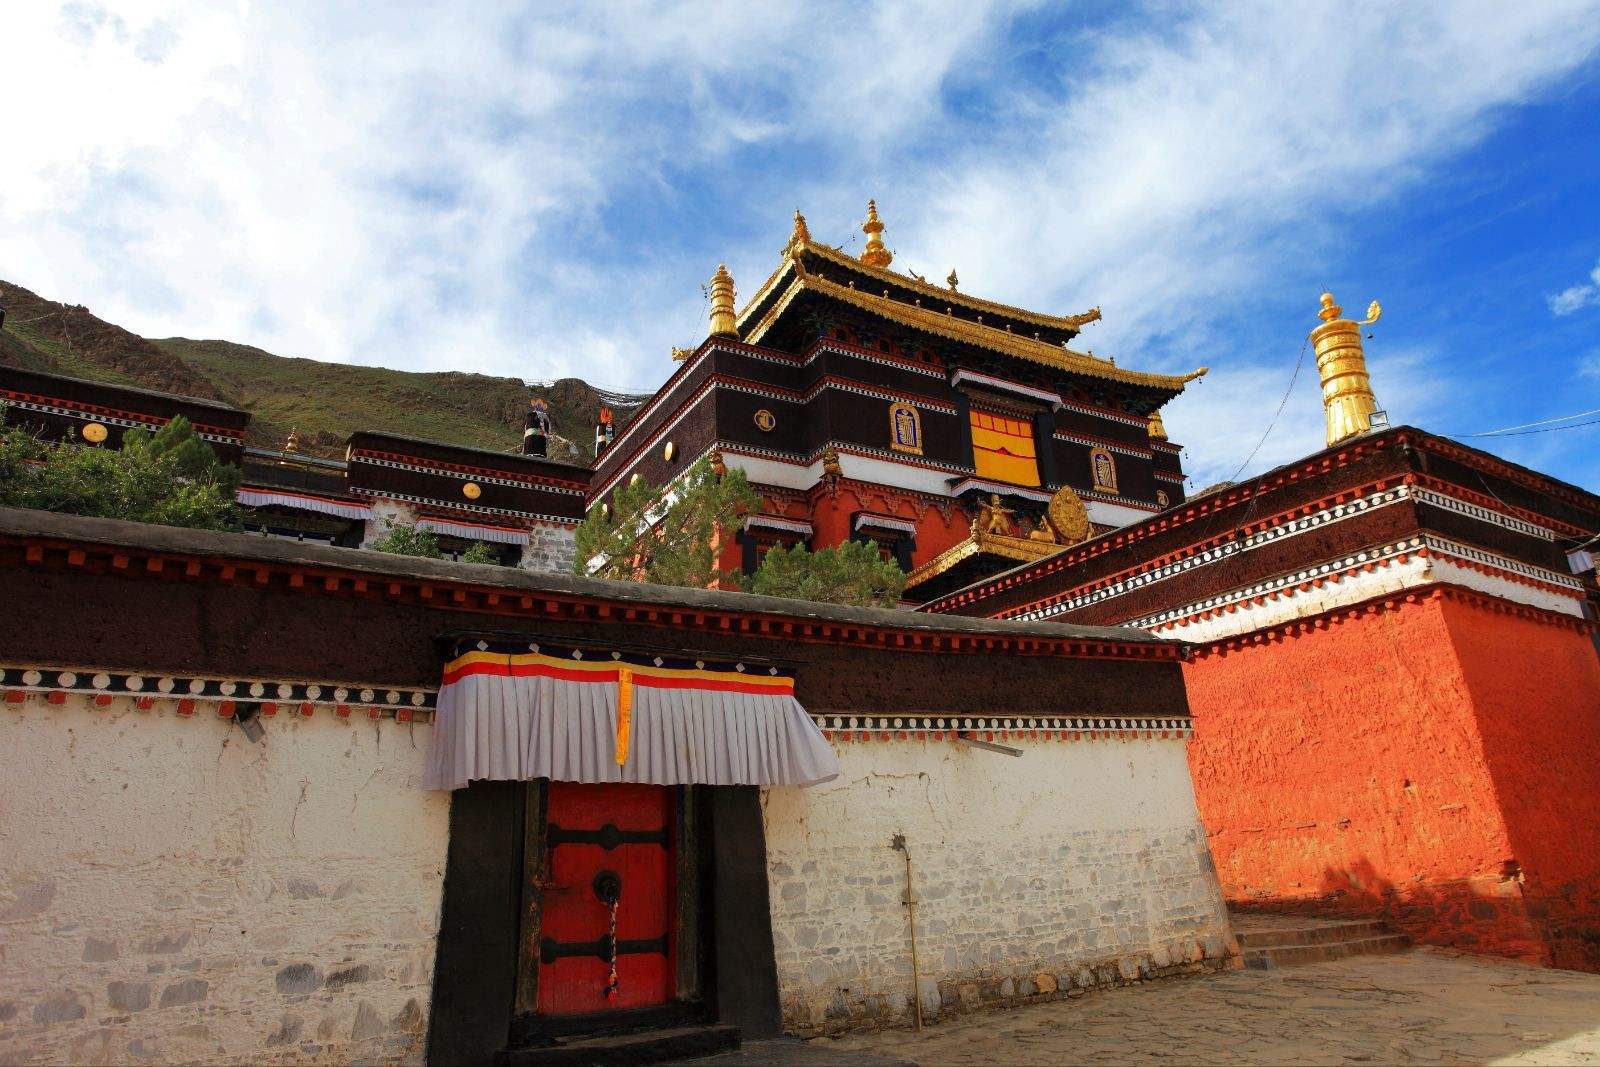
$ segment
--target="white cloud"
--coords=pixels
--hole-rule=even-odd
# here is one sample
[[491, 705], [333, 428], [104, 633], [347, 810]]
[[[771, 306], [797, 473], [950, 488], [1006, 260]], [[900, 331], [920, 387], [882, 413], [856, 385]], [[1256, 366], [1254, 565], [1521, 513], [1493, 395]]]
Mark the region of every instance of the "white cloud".
[[1586, 307], [1600, 305], [1600, 263], [1590, 273], [1590, 282], [1586, 284], [1581, 283], [1567, 288], [1546, 298], [1551, 311], [1557, 316], [1564, 316], [1572, 314]]
[[516, 5], [389, 5], [381, 19], [310, 4], [196, 3], [25, 5], [7, 23], [13, 48], [0, 72], [0, 96], [33, 104], [8, 108], [6, 187], [0, 202], [0, 275], [153, 335], [225, 336], [293, 355], [435, 369], [468, 368], [534, 377], [577, 372], [610, 384], [647, 384], [661, 376], [667, 348], [703, 330], [697, 284], [716, 264], [684, 261], [701, 249], [615, 246], [643, 222], [632, 213], [629, 189], [671, 183], [671, 171], [714, 174], [731, 153], [758, 141], [888, 140], [893, 128], [935, 116], [944, 72], [998, 26], [998, 4], [948, 2], [927, 13], [949, 32], [919, 39], [892, 8], [858, 16], [842, 5], [767, 12], [748, 5], [596, 5], [530, 18]]
[[[1226, 476], [1260, 435], [1302, 338], [1262, 335], [1261, 294], [1305, 288], [1308, 327], [1321, 280], [1359, 238], [1341, 220], [1417, 184], [1492, 127], [1502, 108], [1532, 99], [1588, 59], [1600, 38], [1600, 1], [1562, 0], [1513, 8], [1466, 0], [1437, 9], [1373, 3], [1332, 11], [1297, 5], [1160, 8], [1142, 27], [1128, 19], [1066, 39], [1012, 40], [1017, 5], [977, 0], [915, 5], [592, 5], [531, 17], [516, 3], [388, 5], [380, 19], [327, 4], [122, 1], [19, 5], [8, 17], [6, 166], [0, 172], [0, 275], [148, 334], [228, 337], [287, 354], [427, 369], [470, 369], [543, 378], [572, 372], [612, 386], [650, 386], [670, 371], [667, 346], [692, 342], [705, 327], [699, 285], [725, 257], [746, 293], [774, 266], [792, 207], [803, 205], [819, 238], [850, 241], [867, 195], [878, 195], [900, 265], [940, 278], [955, 264], [967, 290], [1039, 308], [1107, 311], [1083, 341], [1136, 367], [1217, 369], [1170, 409], [1173, 438], [1205, 444], [1196, 479]], [[1310, 356], [1294, 398], [1255, 467], [1308, 451], [1321, 435]], [[1398, 421], [1423, 418], [1441, 402], [1422, 360], [1374, 372], [1380, 397]], [[951, 100], [951, 88], [976, 88], [981, 105]], [[1339, 293], [1358, 307], [1369, 293]]]

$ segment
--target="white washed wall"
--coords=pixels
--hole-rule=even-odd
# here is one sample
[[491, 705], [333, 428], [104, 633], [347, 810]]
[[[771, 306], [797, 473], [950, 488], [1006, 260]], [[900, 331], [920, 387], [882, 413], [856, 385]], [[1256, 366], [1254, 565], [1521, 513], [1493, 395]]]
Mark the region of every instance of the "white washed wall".
[[419, 787], [429, 726], [318, 715], [267, 719], [265, 740], [251, 745], [237, 727], [206, 710], [184, 719], [165, 702], [141, 712], [123, 698], [102, 710], [73, 695], [63, 704], [0, 704], [0, 748], [6, 762], [0, 793], [0, 1063], [420, 1061], [423, 1051], [448, 828], [448, 797]]
[[1102, 739], [1005, 742], [1025, 752], [1016, 758], [949, 741], [903, 740], [839, 744], [843, 774], [823, 787], [769, 789], [764, 798], [771, 908], [785, 1027], [798, 1033], [905, 1022], [910, 1016], [911, 966], [904, 894], [905, 858], [889, 847], [893, 834], [904, 833], [912, 858], [918, 906], [918, 943], [924, 1018], [1066, 995], [1094, 986], [1227, 964], [1237, 953], [1195, 804], [1183, 739]]

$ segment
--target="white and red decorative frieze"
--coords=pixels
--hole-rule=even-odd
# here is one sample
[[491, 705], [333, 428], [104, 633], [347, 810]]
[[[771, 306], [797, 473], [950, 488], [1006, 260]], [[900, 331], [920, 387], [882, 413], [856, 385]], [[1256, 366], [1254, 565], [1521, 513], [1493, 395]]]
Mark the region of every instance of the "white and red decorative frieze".
[[65, 703], [69, 696], [83, 697], [92, 707], [109, 707], [120, 700], [143, 712], [164, 704], [180, 715], [208, 714], [231, 719], [250, 708], [264, 716], [280, 715], [306, 717], [321, 714], [341, 718], [394, 719], [401, 722], [429, 722], [435, 709], [437, 690], [428, 688], [187, 675], [75, 667], [10, 665], [0, 667], [0, 699], [13, 706], [35, 698], [53, 706]]

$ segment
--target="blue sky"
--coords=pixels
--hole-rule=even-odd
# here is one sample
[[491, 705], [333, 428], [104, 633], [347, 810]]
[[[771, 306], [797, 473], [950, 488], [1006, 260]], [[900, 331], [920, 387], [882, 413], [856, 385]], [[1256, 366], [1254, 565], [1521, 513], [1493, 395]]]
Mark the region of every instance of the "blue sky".
[[[1319, 399], [1309, 352], [1280, 419], [1272, 423], [1326, 284], [1352, 312], [1379, 298], [1386, 310], [1369, 343], [1377, 392], [1395, 420], [1468, 435], [1600, 407], [1600, 0], [1405, 5], [1015, 3], [631, 5], [389, 4], [381, 21], [355, 5], [80, 1], [10, 12], [0, 91], [11, 101], [0, 181], [0, 275], [152, 336], [226, 337], [289, 355], [418, 369], [471, 370], [541, 379], [576, 373], [606, 387], [653, 388], [671, 371], [669, 349], [704, 336], [703, 283], [723, 260], [747, 293], [773, 268], [797, 206], [820, 238], [858, 249], [865, 199], [877, 197], [899, 265], [939, 279], [955, 266], [967, 291], [1045, 311], [1105, 310], [1079, 341], [1125, 365], [1158, 370], [1214, 369], [1166, 413], [1197, 485], [1232, 476], [1272, 424], [1247, 473], [1320, 447]], [[1600, 490], [1600, 425], [1470, 441]]]

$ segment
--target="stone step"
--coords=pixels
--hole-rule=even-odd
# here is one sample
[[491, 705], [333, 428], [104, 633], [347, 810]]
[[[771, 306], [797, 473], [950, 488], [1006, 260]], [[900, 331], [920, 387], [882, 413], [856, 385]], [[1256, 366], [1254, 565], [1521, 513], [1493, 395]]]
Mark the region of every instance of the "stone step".
[[1320, 921], [1300, 926], [1285, 926], [1255, 930], [1242, 923], [1236, 928], [1237, 939], [1244, 950], [1356, 940], [1382, 936], [1392, 933], [1384, 920]]
[[740, 1028], [726, 1024], [705, 1024], [556, 1040], [550, 1045], [509, 1049], [501, 1053], [498, 1063], [506, 1067], [595, 1067], [656, 1063], [692, 1057], [707, 1056], [739, 1048]]
[[1405, 951], [1411, 946], [1406, 936], [1396, 934], [1383, 934], [1378, 936], [1339, 941], [1329, 941], [1292, 945], [1278, 945], [1243, 950], [1243, 962], [1246, 967], [1262, 969], [1330, 961], [1358, 955], [1389, 954]]

